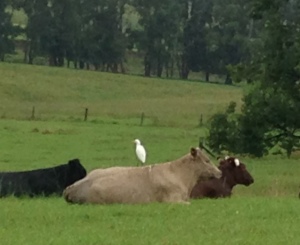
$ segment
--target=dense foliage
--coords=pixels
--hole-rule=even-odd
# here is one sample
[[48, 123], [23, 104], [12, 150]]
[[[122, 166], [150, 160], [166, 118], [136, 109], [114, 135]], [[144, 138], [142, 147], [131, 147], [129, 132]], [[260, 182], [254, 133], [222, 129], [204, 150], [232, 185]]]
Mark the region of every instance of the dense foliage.
[[[264, 27], [262, 31], [262, 45], [252, 57], [249, 63], [241, 66], [235, 70], [237, 73], [236, 77], [248, 79], [256, 82], [252, 89], [244, 97], [244, 103], [240, 114], [235, 116], [235, 120], [229, 121], [229, 113], [223, 113], [213, 116], [209, 138], [210, 146], [216, 150], [220, 151], [225, 149], [232, 152], [243, 153], [249, 153], [256, 156], [261, 156], [266, 153], [272, 148], [276, 146], [285, 149], [287, 156], [291, 155], [292, 151], [300, 145], [300, 68], [300, 24], [299, 19], [300, 7], [300, 3], [296, 1], [277, 1], [253, 1], [254, 4], [252, 13], [254, 17], [264, 21]], [[219, 132], [223, 134], [226, 141], [216, 138]], [[218, 144], [226, 146], [220, 148]], [[233, 138], [236, 143], [232, 144]], [[216, 127], [220, 131], [216, 132]], [[221, 123], [216, 123], [221, 120]]]
[[10, 53], [14, 51], [14, 43], [13, 41], [15, 36], [20, 32], [20, 28], [13, 25], [11, 21], [11, 17], [12, 15], [11, 11], [7, 10], [7, 8], [9, 5], [9, 0], [1, 0], [0, 5], [0, 61], [4, 61], [5, 55], [6, 53]]
[[[85, 1], [65, 0], [61, 1], [53, 0], [1, 0], [0, 16], [5, 16], [9, 10], [23, 10], [28, 18], [23, 34], [22, 46], [25, 54], [25, 62], [31, 64], [39, 57], [45, 57], [49, 65], [56, 66], [64, 66], [67, 60], [68, 67], [72, 61], [75, 67], [90, 68], [115, 72], [126, 72], [123, 65], [126, 60], [126, 51], [135, 52], [144, 57], [144, 76], [163, 76], [172, 77], [176, 71], [182, 79], [187, 79], [191, 71], [203, 71], [206, 75], [206, 80], [210, 80], [210, 73], [227, 75], [226, 82], [232, 82], [226, 66], [235, 65], [249, 57], [249, 35], [254, 32], [251, 18], [247, 14], [249, 10], [249, 4], [244, 0], [165, 0], [161, 1], [127, 0], [109, 0]], [[4, 45], [4, 41], [1, 40], [2, 54], [12, 53], [12, 49]], [[4, 17], [9, 21], [11, 16]], [[3, 33], [6, 37], [11, 34]], [[1, 28], [1, 33], [5, 30]]]

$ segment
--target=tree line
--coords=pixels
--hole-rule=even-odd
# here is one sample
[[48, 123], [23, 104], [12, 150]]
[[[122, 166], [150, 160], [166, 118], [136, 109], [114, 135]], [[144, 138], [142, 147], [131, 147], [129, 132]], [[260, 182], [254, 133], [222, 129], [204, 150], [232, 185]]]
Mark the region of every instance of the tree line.
[[[230, 67], [249, 60], [253, 51], [253, 42], [258, 38], [262, 28], [261, 21], [252, 19], [249, 15], [252, 6], [245, 0], [103, 0], [1, 0], [0, 7], [0, 22], [2, 23], [0, 45], [0, 57], [3, 62], [6, 53], [14, 52], [14, 36], [24, 36], [24, 62], [32, 64], [37, 56], [47, 57], [50, 66], [68, 66], [72, 63], [76, 68], [87, 69], [91, 67], [96, 70], [119, 72], [125, 72], [126, 52], [131, 49], [140, 54], [143, 58], [145, 76], [162, 76], [173, 77], [176, 71], [181, 79], [188, 79], [190, 71], [200, 71], [204, 72], [206, 80], [210, 80], [210, 74], [221, 74], [226, 75], [226, 82], [231, 83]], [[28, 17], [28, 24], [22, 28], [14, 26], [11, 21], [12, 11], [22, 9]], [[130, 16], [136, 16], [138, 25], [133, 25]]]

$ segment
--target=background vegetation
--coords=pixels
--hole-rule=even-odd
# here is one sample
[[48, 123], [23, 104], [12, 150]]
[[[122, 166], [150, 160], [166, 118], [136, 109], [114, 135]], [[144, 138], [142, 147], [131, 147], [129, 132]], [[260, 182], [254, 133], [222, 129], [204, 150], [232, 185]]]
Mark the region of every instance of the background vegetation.
[[[253, 44], [260, 40], [260, 35], [263, 31], [261, 21], [252, 19], [249, 15], [252, 9], [252, 4], [247, 1], [228, 0], [224, 1], [216, 0], [203, 1], [175, 0], [154, 1], [134, 0], [114, 0], [82, 1], [66, 0], [62, 1], [52, 0], [45, 0], [36, 2], [25, 0], [3, 0], [0, 9], [5, 27], [3, 31], [3, 38], [0, 43], [1, 51], [1, 60], [56, 66], [64, 66], [103, 71], [144, 74], [146, 76], [193, 78], [193, 72], [201, 73], [207, 82], [211, 79], [211, 74], [224, 76], [226, 84], [232, 82], [227, 66], [237, 64], [243, 61], [249, 61], [250, 57], [255, 56]], [[138, 64], [140, 68], [136, 69], [133, 64]]]

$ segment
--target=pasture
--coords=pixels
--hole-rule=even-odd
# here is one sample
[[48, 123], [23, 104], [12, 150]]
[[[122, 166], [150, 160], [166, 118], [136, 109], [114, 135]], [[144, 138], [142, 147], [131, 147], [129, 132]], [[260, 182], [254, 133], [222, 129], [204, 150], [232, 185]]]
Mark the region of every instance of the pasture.
[[[148, 153], [147, 164], [172, 160], [186, 154], [191, 146], [197, 146], [199, 137], [205, 135], [206, 129], [198, 126], [200, 113], [206, 121], [215, 112], [223, 110], [232, 99], [240, 103], [243, 90], [239, 87], [161, 79], [153, 79], [113, 74], [0, 63], [0, 133], [1, 143], [0, 166], [1, 171], [23, 170], [48, 167], [64, 163], [77, 156], [88, 171], [100, 167], [119, 165], [136, 165], [133, 139], [140, 138]], [[300, 169], [298, 156], [294, 155], [290, 160], [280, 156], [269, 156], [262, 159], [241, 158], [255, 179], [255, 183], [249, 187], [239, 186], [235, 187], [233, 197], [229, 199], [209, 200], [193, 200], [191, 205], [160, 204], [95, 206], [91, 205], [69, 205], [60, 197], [30, 199], [9, 197], [0, 200], [0, 232], [1, 244], [65, 244], [200, 244], [296, 244], [300, 242], [298, 211], [299, 201], [298, 197]], [[89, 107], [89, 116], [87, 122], [82, 121], [85, 107]], [[144, 125], [140, 127], [140, 115], [142, 111], [146, 115]], [[29, 120], [33, 105], [36, 109], [35, 120]]]

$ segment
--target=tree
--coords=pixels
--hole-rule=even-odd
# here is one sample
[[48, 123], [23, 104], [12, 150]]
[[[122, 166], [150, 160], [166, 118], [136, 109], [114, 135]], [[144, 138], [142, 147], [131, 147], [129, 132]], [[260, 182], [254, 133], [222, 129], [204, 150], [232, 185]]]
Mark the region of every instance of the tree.
[[211, 121], [208, 139], [208, 143], [211, 149], [212, 149], [219, 154], [223, 151], [229, 150], [233, 152], [240, 151], [236, 148], [240, 146], [236, 143], [235, 138], [236, 138], [238, 130], [236, 130], [236, 117], [235, 112], [236, 104], [235, 102], [231, 102], [227, 109], [224, 113], [218, 113], [212, 116]]
[[144, 76], [151, 76], [152, 73], [156, 73], [158, 77], [162, 76], [163, 69], [170, 61], [171, 57], [174, 57], [174, 53], [177, 52], [178, 45], [178, 37], [180, 28], [181, 6], [180, 1], [176, 0], [158, 1], [136, 0], [132, 2], [140, 17], [139, 24], [142, 26], [141, 30], [139, 30], [139, 34], [135, 34], [138, 39], [137, 41], [140, 48], [144, 53], [144, 65], [145, 69]]
[[25, 31], [27, 40], [29, 44], [25, 55], [25, 60], [28, 60], [28, 64], [33, 64], [34, 58], [39, 55], [46, 55], [49, 41], [49, 36], [52, 31], [51, 18], [51, 14], [49, 10], [48, 4], [48, 0], [19, 0], [18, 5], [23, 8], [28, 18], [28, 22]]
[[[190, 70], [197, 72], [203, 70], [209, 73], [212, 59], [211, 60], [212, 56], [210, 56], [209, 49], [208, 30], [212, 21], [211, 10], [212, 12], [212, 1], [190, 1], [186, 0], [184, 6], [184, 13], [182, 17], [183, 28], [181, 41], [182, 43], [182, 53], [179, 60], [178, 65], [179, 74], [181, 79], [187, 79], [189, 74]], [[206, 77], [209, 81], [208, 75]]]
[[0, 61], [4, 61], [5, 54], [11, 53], [15, 50], [14, 43], [14, 37], [18, 35], [18, 33], [22, 30], [18, 27], [14, 26], [13, 25], [11, 20], [12, 14], [8, 12], [8, 8], [10, 3], [9, 0], [1, 0], [0, 3]]
[[236, 65], [247, 60], [249, 56], [249, 44], [251, 44], [252, 21], [248, 14], [250, 6], [247, 0], [214, 0], [214, 4], [212, 12], [213, 18], [210, 34], [212, 42], [211, 46], [215, 47], [214, 56], [218, 57], [217, 65], [214, 66], [214, 73], [226, 74], [225, 84], [231, 84], [232, 80], [228, 71], [228, 66]]
[[84, 61], [89, 68], [89, 64], [94, 64], [95, 69], [99, 69], [116, 72], [118, 71], [118, 66], [121, 65], [121, 69], [124, 73], [123, 63], [126, 46], [127, 46], [125, 34], [123, 28], [123, 20], [125, 1], [123, 0], [116, 0], [112, 1], [108, 0], [84, 1], [84, 8], [81, 14], [82, 25], [81, 28], [81, 33], [82, 37], [80, 47], [81, 50], [80, 55], [81, 65]]
[[[247, 64], [248, 73], [251, 77], [256, 79], [256, 83], [251, 91], [246, 94], [243, 99], [244, 103], [241, 112], [235, 121], [236, 127], [233, 131], [239, 146], [237, 149], [227, 144], [228, 149], [241, 153], [249, 153], [257, 156], [261, 156], [266, 153], [269, 149], [276, 145], [286, 150], [287, 156], [290, 156], [294, 148], [299, 146], [300, 142], [300, 65], [300, 33], [299, 35], [300, 24], [298, 20], [291, 18], [287, 18], [291, 9], [294, 11], [299, 8], [291, 8], [291, 4], [295, 4], [299, 7], [299, 3], [293, 1], [279, 0], [270, 2], [266, 1], [253, 1], [254, 5], [252, 15], [256, 18], [262, 18], [265, 23], [262, 37], [263, 45], [262, 49], [259, 51], [261, 55], [256, 57], [256, 63], [254, 67], [249, 64]], [[215, 131], [211, 130], [212, 136]], [[254, 68], [257, 68], [254, 75]], [[298, 18], [299, 15], [293, 15]]]

